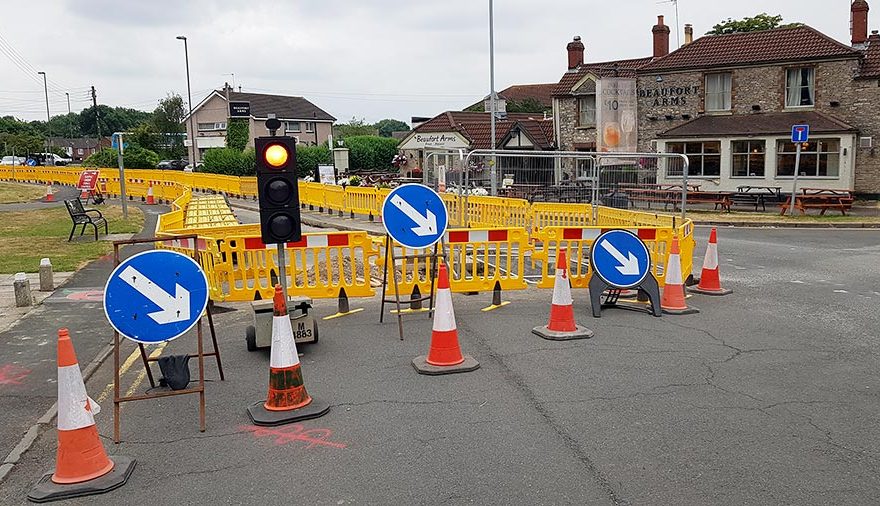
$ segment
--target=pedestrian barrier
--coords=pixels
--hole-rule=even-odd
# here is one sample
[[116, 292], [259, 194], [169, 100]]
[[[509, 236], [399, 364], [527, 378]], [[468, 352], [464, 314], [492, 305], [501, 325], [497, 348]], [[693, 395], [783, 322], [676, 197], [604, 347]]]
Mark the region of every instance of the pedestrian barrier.
[[532, 233], [536, 233], [548, 227], [554, 226], [571, 227], [588, 227], [593, 225], [592, 218], [592, 206], [588, 204], [556, 203], [541, 202], [532, 204], [530, 210], [530, 215], [531, 229]]
[[465, 198], [467, 210], [467, 225], [471, 227], [529, 227], [529, 206], [527, 201], [522, 199], [492, 197], [482, 196], [469, 196]]
[[497, 283], [502, 290], [520, 290], [528, 288], [525, 279], [525, 254], [531, 250], [527, 234], [524, 228], [511, 228], [495, 229], [483, 228], [481, 229], [461, 229], [448, 231], [445, 237], [445, 243], [447, 247], [449, 267], [451, 271], [451, 287], [454, 292], [473, 292], [492, 291]]
[[372, 220], [374, 216], [378, 214], [377, 195], [378, 195], [377, 188], [373, 187], [350, 187], [345, 189], [345, 202], [344, 207], [349, 213], [352, 218], [357, 214], [368, 216]]

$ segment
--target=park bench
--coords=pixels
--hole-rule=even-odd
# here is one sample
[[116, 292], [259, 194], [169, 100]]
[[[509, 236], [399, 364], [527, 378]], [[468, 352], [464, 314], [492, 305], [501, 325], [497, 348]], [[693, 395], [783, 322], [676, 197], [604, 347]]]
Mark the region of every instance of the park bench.
[[[803, 188], [801, 193], [795, 197], [794, 207], [799, 210], [802, 214], [806, 214], [806, 209], [820, 209], [820, 215], [824, 215], [830, 209], [840, 211], [842, 215], [846, 216], [846, 211], [851, 210], [854, 200], [852, 192], [848, 190], [825, 189], [811, 188]], [[788, 211], [791, 201], [790, 195], [784, 202], [779, 204], [781, 210], [779, 215], [783, 215]]]
[[93, 209], [85, 209], [79, 198], [75, 198], [64, 201], [70, 216], [73, 223], [72, 229], [70, 233], [68, 241], [71, 241], [76, 228], [81, 225], [83, 227], [79, 235], [82, 236], [87, 225], [93, 226], [96, 240], [98, 239], [98, 229], [99, 225], [103, 224], [106, 236], [108, 233], [108, 223], [100, 211]]

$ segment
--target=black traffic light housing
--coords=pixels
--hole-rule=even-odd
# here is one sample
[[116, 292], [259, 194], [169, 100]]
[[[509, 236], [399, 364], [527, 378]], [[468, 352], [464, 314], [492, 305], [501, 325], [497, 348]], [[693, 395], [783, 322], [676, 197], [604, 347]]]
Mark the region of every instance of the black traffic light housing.
[[257, 183], [260, 213], [261, 237], [264, 244], [275, 244], [300, 241], [301, 235], [300, 206], [298, 192], [295, 140], [291, 137], [277, 136], [255, 138]]

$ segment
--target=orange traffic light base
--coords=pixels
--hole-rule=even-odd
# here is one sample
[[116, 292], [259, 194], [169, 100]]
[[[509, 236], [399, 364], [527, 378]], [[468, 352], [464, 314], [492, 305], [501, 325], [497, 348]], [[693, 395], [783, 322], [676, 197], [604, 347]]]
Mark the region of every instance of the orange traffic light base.
[[32, 502], [41, 503], [78, 497], [105, 493], [120, 487], [126, 483], [135, 468], [136, 462], [133, 458], [124, 456], [111, 456], [110, 459], [114, 465], [112, 470], [102, 476], [84, 482], [68, 484], [59, 484], [52, 481], [54, 470], [44, 474], [28, 493], [27, 499]]

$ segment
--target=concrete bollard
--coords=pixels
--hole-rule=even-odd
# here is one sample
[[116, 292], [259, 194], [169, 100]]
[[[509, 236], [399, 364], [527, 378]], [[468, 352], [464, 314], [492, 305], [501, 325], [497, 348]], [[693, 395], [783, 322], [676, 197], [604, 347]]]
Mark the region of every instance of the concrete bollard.
[[39, 273], [40, 291], [48, 292], [49, 291], [54, 291], [53, 270], [51, 262], [49, 258], [42, 258], [40, 264]]
[[33, 300], [31, 295], [30, 284], [26, 274], [22, 272], [15, 274], [14, 281], [14, 291], [16, 303], [16, 307], [25, 307], [33, 305]]

